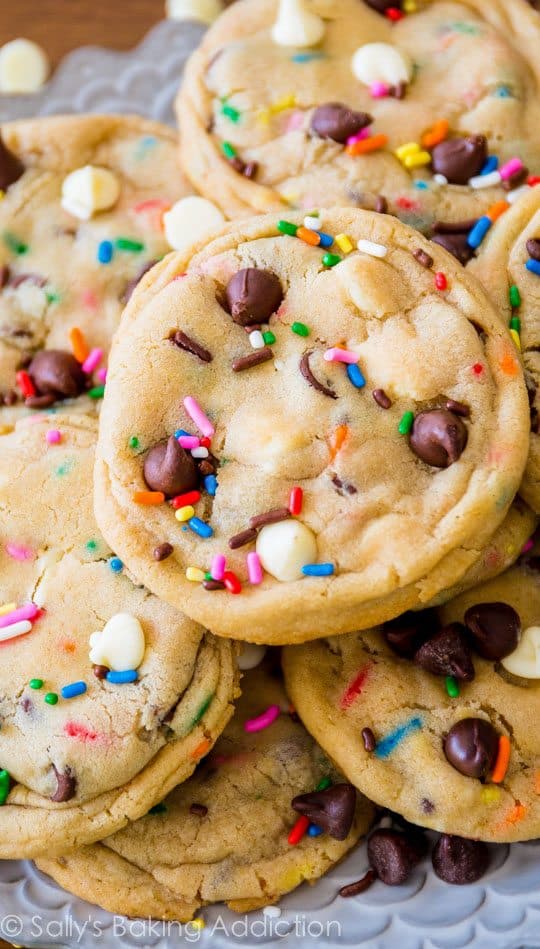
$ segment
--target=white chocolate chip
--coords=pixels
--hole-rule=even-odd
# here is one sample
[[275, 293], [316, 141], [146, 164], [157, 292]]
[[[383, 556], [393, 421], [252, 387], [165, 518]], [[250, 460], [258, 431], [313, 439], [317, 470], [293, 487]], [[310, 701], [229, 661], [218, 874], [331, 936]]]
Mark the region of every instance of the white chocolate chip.
[[110, 618], [103, 630], [93, 633], [90, 637], [90, 661], [94, 664], [107, 666], [111, 670], [120, 672], [137, 669], [143, 660], [145, 649], [145, 639], [143, 630], [139, 621], [130, 613], [119, 613]]
[[166, 16], [169, 18], [183, 20], [181, 19], [196, 20], [209, 25], [219, 16], [223, 9], [223, 7], [219, 0], [166, 0]]
[[309, 47], [318, 44], [324, 36], [325, 28], [323, 20], [317, 15], [308, 10], [304, 0], [281, 0], [277, 19], [272, 29], [272, 37], [275, 43], [282, 46], [303, 47]]
[[374, 83], [381, 82], [391, 85], [396, 85], [402, 82], [408, 83], [412, 77], [412, 65], [411, 61], [406, 53], [387, 43], [378, 42], [366, 44], [358, 48], [353, 56], [351, 65], [353, 73], [358, 80], [369, 87]]
[[43, 49], [35, 43], [26, 39], [20, 38], [7, 43], [0, 48], [0, 92], [9, 94], [18, 93], [31, 93], [40, 89], [46, 81], [49, 73], [49, 62]]
[[241, 643], [242, 650], [237, 660], [238, 667], [242, 671], [246, 671], [254, 668], [260, 664], [265, 655], [267, 647], [262, 645], [247, 643]]
[[107, 210], [116, 204], [120, 193], [120, 186], [117, 176], [109, 170], [98, 166], [86, 165], [71, 172], [63, 181], [61, 203], [64, 210], [82, 220], [88, 220], [97, 212]]
[[296, 580], [302, 577], [302, 568], [305, 564], [317, 562], [317, 545], [315, 535], [307, 526], [297, 520], [290, 519], [264, 526], [260, 531], [257, 538], [256, 549], [264, 569], [276, 579], [285, 582]]
[[512, 674], [520, 677], [532, 679], [540, 679], [540, 626], [531, 626], [524, 630], [517, 648], [508, 656], [502, 659], [501, 663], [506, 670]]
[[171, 248], [177, 251], [184, 251], [222, 227], [225, 219], [222, 213], [212, 201], [196, 196], [191, 196], [178, 200], [163, 216], [165, 236]]

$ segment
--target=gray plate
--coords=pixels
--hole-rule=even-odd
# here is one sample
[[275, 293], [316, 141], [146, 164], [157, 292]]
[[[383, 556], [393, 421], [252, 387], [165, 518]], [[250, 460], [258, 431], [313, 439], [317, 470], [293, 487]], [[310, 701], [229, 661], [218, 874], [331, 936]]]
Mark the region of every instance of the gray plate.
[[[64, 946], [68, 949], [98, 947], [149, 947], [161, 949], [198, 944], [207, 949], [230, 949], [234, 946], [292, 946], [309, 949], [316, 943], [322, 947], [368, 946], [372, 949], [459, 949], [468, 945], [480, 949], [516, 949], [540, 946], [540, 851], [536, 843], [494, 848], [491, 872], [477, 885], [454, 888], [436, 879], [427, 860], [406, 886], [391, 889], [377, 882], [366, 894], [344, 901], [336, 893], [341, 886], [360, 877], [368, 867], [364, 845], [314, 887], [304, 885], [281, 902], [281, 917], [271, 917], [259, 912], [239, 917], [218, 906], [202, 911], [207, 927], [199, 932], [190, 927], [114, 917], [65, 893], [27, 862], [0, 861], [0, 935], [12, 942], [41, 947]], [[155, 27], [136, 50], [124, 54], [86, 46], [68, 55], [44, 90], [33, 96], [0, 97], [0, 120], [57, 113], [98, 112], [133, 112], [174, 124], [172, 105], [185, 60], [204, 32], [201, 25], [164, 21]]]

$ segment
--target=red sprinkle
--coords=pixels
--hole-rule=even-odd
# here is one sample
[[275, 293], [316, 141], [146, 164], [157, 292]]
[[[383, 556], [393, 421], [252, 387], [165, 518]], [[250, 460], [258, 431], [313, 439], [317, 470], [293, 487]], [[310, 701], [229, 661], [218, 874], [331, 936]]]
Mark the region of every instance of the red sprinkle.
[[204, 447], [209, 448], [211, 445], [211, 440], [209, 437], [205, 436], [204, 437], [200, 439], [200, 443], [201, 447]]
[[540, 184], [540, 176], [534, 175], [532, 175], [527, 178], [527, 184], [532, 187], [536, 186], [536, 185]]
[[231, 571], [225, 571], [223, 578], [223, 582], [227, 590], [232, 594], [236, 595], [242, 593], [242, 586], [240, 581], [236, 574]]
[[291, 830], [288, 836], [288, 843], [293, 846], [299, 843], [306, 833], [310, 823], [309, 819], [305, 815], [301, 815], [298, 819]]
[[301, 487], [296, 486], [291, 489], [289, 497], [289, 510], [292, 516], [297, 516], [301, 513], [303, 500], [303, 491]]
[[396, 199], [396, 205], [401, 208], [405, 210], [419, 210], [419, 206], [417, 202], [412, 199], [408, 198], [404, 196], [401, 196]]
[[437, 289], [442, 291], [447, 289], [448, 284], [446, 276], [443, 272], [437, 272], [435, 275], [435, 285]]
[[404, 13], [397, 8], [391, 7], [385, 10], [385, 16], [393, 22], [396, 22], [400, 20], [404, 17]]
[[347, 709], [361, 692], [370, 672], [371, 664], [368, 664], [361, 669], [353, 681], [349, 685], [343, 694], [340, 703], [340, 707], [342, 710]]
[[483, 371], [483, 365], [479, 363], [475, 363], [472, 367], [472, 370], [475, 375], [480, 375]]
[[24, 398], [32, 397], [36, 395], [36, 389], [30, 377], [26, 371], [21, 370], [16, 373], [16, 380], [19, 387]]
[[174, 509], [178, 509], [185, 506], [194, 504], [199, 501], [201, 496], [199, 491], [194, 490], [180, 495], [175, 496], [171, 501], [171, 504]]

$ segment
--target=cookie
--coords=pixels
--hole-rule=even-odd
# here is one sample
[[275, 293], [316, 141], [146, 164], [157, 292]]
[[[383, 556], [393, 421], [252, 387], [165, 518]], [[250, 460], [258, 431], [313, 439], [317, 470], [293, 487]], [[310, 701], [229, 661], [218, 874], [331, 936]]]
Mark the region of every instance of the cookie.
[[[372, 624], [429, 601], [459, 580], [476, 561], [504, 517], [519, 484], [527, 451], [528, 405], [521, 370], [511, 339], [477, 283], [447, 254], [392, 218], [360, 210], [325, 212], [321, 223], [324, 247], [307, 244], [300, 215], [279, 224], [274, 215], [236, 224], [198, 253], [169, 256], [141, 281], [130, 302], [113, 348], [104, 403], [96, 472], [96, 516], [106, 537], [123, 560], [157, 594], [221, 635], [269, 643], [296, 642]], [[151, 552], [161, 542], [173, 546], [172, 556], [156, 564]]]
[[234, 646], [216, 638], [135, 584], [98, 532], [92, 512], [91, 480], [97, 425], [90, 417], [60, 415], [21, 420], [13, 431], [0, 437], [0, 640], [3, 648], [0, 675], [0, 856], [7, 859], [57, 853], [104, 837], [140, 816], [193, 771], [199, 759], [207, 753], [229, 719], [237, 689], [237, 673]]
[[540, 187], [533, 189], [497, 222], [482, 245], [478, 257], [469, 264], [469, 269], [485, 286], [508, 326], [517, 346], [522, 350], [531, 409], [530, 453], [520, 492], [527, 502], [535, 511], [540, 512], [540, 382], [540, 321], [539, 317], [540, 307]]
[[289, 695], [309, 731], [362, 793], [417, 824], [462, 837], [495, 842], [533, 839], [540, 835], [540, 742], [535, 724], [540, 712], [540, 626], [540, 578], [537, 556], [527, 555], [503, 575], [463, 594], [437, 610], [410, 613], [386, 626], [284, 650], [284, 667]]
[[[315, 881], [347, 853], [367, 830], [374, 819], [374, 807], [346, 783], [296, 718], [288, 713], [288, 704], [281, 682], [262, 666], [243, 677], [242, 695], [233, 718], [209, 756], [192, 777], [169, 795], [162, 807], [103, 842], [55, 860], [40, 859], [37, 866], [71, 892], [114, 913], [189, 921], [201, 906], [221, 901], [240, 914], [272, 903], [305, 880]], [[295, 807], [318, 816], [324, 826], [307, 833], [309, 823], [290, 803], [301, 796]]]
[[[527, 174], [540, 174], [539, 68], [540, 16], [521, 0], [417, 3], [418, 11], [404, 16], [401, 3], [369, 3], [364, 0], [296, 0], [281, 7], [277, 0], [252, 0], [235, 4], [214, 24], [188, 64], [177, 104], [183, 166], [196, 188], [220, 205], [230, 217], [295, 208], [346, 206], [384, 209], [426, 232], [436, 220], [461, 222], [478, 217], [507, 197], [502, 183], [514, 189], [517, 159]], [[492, 176], [478, 180], [485, 170]]]
[[69, 400], [79, 396], [78, 406], [87, 412], [99, 403], [110, 342], [126, 299], [142, 272], [171, 248], [163, 234], [162, 215], [173, 202], [191, 192], [177, 165], [175, 134], [163, 125], [133, 116], [80, 115], [33, 119], [3, 125], [0, 147], [0, 189], [5, 193], [0, 205], [0, 407], [0, 427], [14, 423], [25, 403], [34, 410]]

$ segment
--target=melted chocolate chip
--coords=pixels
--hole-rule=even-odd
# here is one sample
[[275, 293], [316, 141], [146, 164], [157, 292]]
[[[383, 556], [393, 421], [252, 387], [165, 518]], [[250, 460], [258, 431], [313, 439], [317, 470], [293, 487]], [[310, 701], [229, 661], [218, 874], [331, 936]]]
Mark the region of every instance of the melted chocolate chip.
[[179, 348], [196, 356], [202, 361], [207, 363], [211, 362], [213, 357], [210, 352], [182, 331], [177, 331], [171, 339], [174, 344]]
[[491, 661], [497, 661], [511, 654], [517, 647], [521, 633], [521, 623], [520, 618], [516, 611], [508, 604], [499, 602], [477, 604], [471, 607], [465, 613], [464, 622], [470, 633], [476, 652], [482, 657]]
[[373, 120], [369, 114], [352, 110], [344, 104], [336, 102], [329, 102], [320, 106], [314, 111], [311, 121], [311, 129], [322, 138], [329, 139], [344, 144], [348, 139], [370, 124]]
[[301, 358], [299, 366], [301, 374], [314, 389], [324, 395], [333, 399], [337, 399], [337, 395], [334, 390], [326, 386], [318, 380], [317, 380], [312, 371], [309, 364], [309, 359], [312, 351], [307, 351]]
[[540, 261], [540, 239], [536, 238], [534, 239], [529, 239], [526, 244], [526, 248], [528, 253], [531, 258], [535, 260]]
[[25, 168], [23, 164], [17, 156], [8, 149], [0, 134], [0, 190], [5, 191], [23, 175]]
[[432, 152], [432, 164], [433, 172], [444, 175], [450, 184], [466, 185], [471, 178], [479, 174], [487, 158], [487, 141], [484, 135], [475, 135], [464, 138], [447, 139], [435, 146]]
[[442, 629], [420, 647], [414, 657], [414, 662], [433, 674], [443, 676], [451, 676], [462, 681], [473, 681], [475, 673], [471, 655], [466, 635], [466, 627], [459, 623], [452, 623]]
[[421, 802], [421, 807], [424, 814], [429, 814], [433, 813], [435, 809], [435, 805], [427, 798], [423, 798]]
[[456, 258], [462, 265], [466, 265], [470, 261], [474, 255], [474, 250], [468, 245], [468, 232], [461, 233], [449, 233], [433, 234], [431, 241], [441, 246]]
[[350, 784], [342, 783], [330, 787], [322, 791], [316, 791], [295, 797], [291, 803], [294, 810], [305, 816], [335, 839], [340, 840], [345, 840], [351, 829], [354, 817], [356, 802], [356, 789]]
[[437, 616], [434, 610], [429, 609], [419, 612], [409, 611], [383, 625], [382, 632], [387, 645], [398, 655], [403, 658], [413, 658], [415, 654], [422, 644], [436, 633], [438, 626]]
[[159, 545], [155, 548], [154, 547], [153, 556], [156, 561], [160, 562], [168, 558], [173, 552], [173, 546], [166, 542]]
[[243, 326], [248, 326], [254, 323], [267, 323], [273, 313], [277, 311], [283, 299], [283, 290], [279, 278], [271, 271], [251, 267], [240, 270], [229, 280], [225, 292], [225, 302], [226, 308], [235, 322]]
[[423, 848], [415, 838], [399, 831], [388, 828], [381, 828], [374, 831], [369, 838], [367, 846], [368, 856], [370, 863], [379, 878], [387, 885], [394, 886], [402, 884], [408, 879], [413, 869], [422, 858], [423, 854]]
[[410, 446], [415, 455], [427, 464], [439, 468], [446, 468], [458, 460], [466, 446], [468, 434], [467, 429], [460, 417], [445, 409], [437, 409], [419, 413], [414, 420], [409, 440]]
[[447, 410], [457, 415], [464, 417], [470, 417], [470, 408], [465, 404], [451, 399], [446, 401], [445, 406]]
[[499, 744], [499, 735], [489, 721], [484, 719], [471, 717], [460, 720], [451, 728], [443, 742], [444, 754], [451, 765], [458, 771], [468, 777], [485, 778], [492, 769], [497, 756]]
[[432, 862], [434, 870], [437, 876], [448, 883], [460, 885], [473, 883], [482, 877], [488, 869], [490, 860], [488, 847], [484, 842], [465, 839], [460, 837], [442, 834], [432, 852]]
[[28, 373], [40, 395], [52, 395], [56, 399], [73, 398], [85, 391], [87, 379], [80, 365], [71, 353], [61, 350], [43, 350], [34, 356], [28, 367]]
[[121, 299], [124, 304], [127, 304], [133, 293], [136, 287], [145, 275], [158, 261], [156, 260], [151, 260], [143, 265], [132, 279], [127, 284]]
[[56, 791], [51, 796], [50, 800], [57, 803], [61, 803], [66, 802], [74, 797], [76, 789], [76, 780], [70, 768], [67, 768], [63, 771], [59, 771], [53, 764], [53, 769], [57, 783]]
[[146, 456], [144, 463], [144, 478], [147, 485], [151, 490], [163, 492], [168, 498], [191, 490], [197, 487], [198, 483], [197, 467], [193, 458], [180, 445], [174, 435], [152, 447]]

